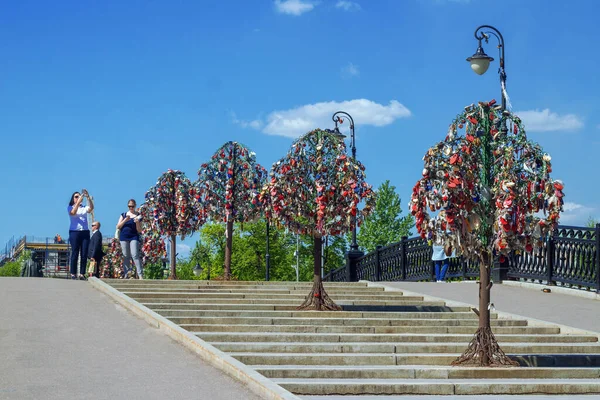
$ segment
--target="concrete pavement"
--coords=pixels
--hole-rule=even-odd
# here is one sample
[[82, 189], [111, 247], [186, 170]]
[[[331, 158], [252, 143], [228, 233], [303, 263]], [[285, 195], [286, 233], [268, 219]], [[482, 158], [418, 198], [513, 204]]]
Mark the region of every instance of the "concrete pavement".
[[[600, 310], [600, 301], [588, 298], [579, 297], [556, 293], [543, 293], [541, 284], [539, 290], [534, 290], [499, 284], [494, 284], [491, 290], [491, 300], [497, 311], [506, 312], [540, 320], [551, 322], [600, 333], [600, 321], [598, 317]], [[455, 282], [451, 283], [419, 282], [376, 282], [379, 284], [408, 291], [465, 303], [478, 307], [478, 285], [473, 282]]]
[[207, 364], [194, 354], [142, 320], [134, 316], [85, 282], [57, 279], [23, 278], [0, 278], [0, 399], [128, 399], [202, 399], [229, 400], [234, 399], [253, 400], [258, 398], [240, 383]]

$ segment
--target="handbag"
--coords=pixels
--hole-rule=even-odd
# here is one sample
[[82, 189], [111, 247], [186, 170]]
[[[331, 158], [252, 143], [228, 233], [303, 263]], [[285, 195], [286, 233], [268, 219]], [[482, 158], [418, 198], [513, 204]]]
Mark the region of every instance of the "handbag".
[[91, 259], [89, 262], [88, 268], [87, 269], [87, 273], [88, 277], [94, 276], [96, 267], [97, 264], [95, 260]]
[[120, 239], [120, 231], [121, 231], [118, 227], [115, 232], [114, 238], [118, 240]]

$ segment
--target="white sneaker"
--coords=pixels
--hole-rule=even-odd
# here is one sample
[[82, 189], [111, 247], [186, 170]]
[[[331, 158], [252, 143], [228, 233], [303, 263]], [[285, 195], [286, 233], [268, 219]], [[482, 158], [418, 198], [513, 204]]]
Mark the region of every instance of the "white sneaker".
[[437, 280], [436, 283], [443, 283], [443, 281], [441, 280]]

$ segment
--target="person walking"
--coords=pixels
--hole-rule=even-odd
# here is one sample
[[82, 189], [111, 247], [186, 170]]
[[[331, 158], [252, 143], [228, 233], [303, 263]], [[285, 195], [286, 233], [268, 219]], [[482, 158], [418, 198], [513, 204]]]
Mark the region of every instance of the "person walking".
[[120, 231], [119, 238], [123, 253], [123, 278], [129, 278], [131, 273], [130, 268], [132, 260], [135, 266], [137, 273], [139, 279], [143, 279], [143, 271], [141, 262], [139, 242], [140, 238], [139, 233], [141, 230], [141, 216], [136, 209], [136, 203], [134, 199], [130, 199], [128, 202], [128, 211], [121, 214], [116, 228]]
[[99, 221], [94, 221], [92, 224], [92, 231], [90, 241], [88, 257], [90, 260], [90, 264], [93, 264], [93, 272], [89, 275], [92, 276], [99, 277], [99, 267], [102, 261], [104, 254], [102, 247], [102, 234], [100, 231], [100, 227], [101, 225]]
[[[84, 189], [80, 192], [74, 192], [71, 197], [67, 210], [70, 218], [69, 239], [71, 247], [70, 270], [71, 279], [76, 279], [85, 280], [85, 266], [88, 254], [88, 250], [90, 238], [90, 233], [88, 223], [87, 214], [93, 211], [94, 206], [87, 190]], [[82, 204], [84, 198], [87, 198], [87, 207]], [[79, 260], [80, 264], [79, 274], [77, 276], [77, 266]]]

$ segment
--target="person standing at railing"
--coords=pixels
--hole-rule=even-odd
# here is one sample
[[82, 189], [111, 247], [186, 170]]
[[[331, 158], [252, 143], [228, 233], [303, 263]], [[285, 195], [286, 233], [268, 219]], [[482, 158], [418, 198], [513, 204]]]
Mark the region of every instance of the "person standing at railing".
[[435, 270], [436, 282], [441, 283], [445, 281], [445, 276], [449, 266], [449, 262], [445, 250], [444, 245], [440, 243], [437, 243], [432, 246], [433, 251], [432, 254], [432, 260], [435, 265]]
[[[67, 208], [70, 218], [69, 239], [71, 246], [71, 250], [70, 269], [71, 279], [76, 279], [85, 280], [85, 268], [88, 255], [88, 250], [90, 239], [90, 233], [88, 223], [87, 214], [94, 210], [94, 206], [87, 190], [85, 188], [80, 192], [73, 192]], [[77, 275], [77, 270], [78, 258], [80, 261], [79, 275]], [[82, 204], [84, 197], [87, 198], [88, 206]]]

